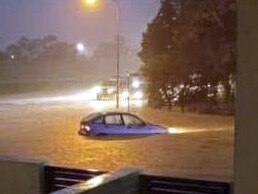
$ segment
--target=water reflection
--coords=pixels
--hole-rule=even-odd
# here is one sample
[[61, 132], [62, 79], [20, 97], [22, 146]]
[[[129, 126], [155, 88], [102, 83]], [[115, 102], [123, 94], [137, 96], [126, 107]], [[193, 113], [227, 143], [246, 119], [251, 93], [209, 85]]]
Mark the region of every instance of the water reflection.
[[170, 127], [172, 128], [168, 128], [168, 133], [171, 134], [179, 134], [194, 133], [198, 133], [210, 131], [219, 131], [228, 130], [224, 128], [210, 129], [198, 129], [184, 128], [186, 129], [182, 128], [174, 128]]

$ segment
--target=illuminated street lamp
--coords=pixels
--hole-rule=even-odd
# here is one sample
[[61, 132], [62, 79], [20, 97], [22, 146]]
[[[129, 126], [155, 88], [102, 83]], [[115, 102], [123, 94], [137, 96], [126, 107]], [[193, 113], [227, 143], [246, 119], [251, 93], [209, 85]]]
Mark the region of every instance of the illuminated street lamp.
[[135, 89], [139, 88], [140, 84], [141, 83], [137, 80], [134, 80], [132, 84], [133, 88], [137, 88]]
[[79, 53], [83, 53], [85, 51], [85, 47], [83, 43], [78, 43], [76, 46], [76, 48]]
[[95, 86], [92, 90], [95, 94], [99, 94], [100, 93], [102, 89], [101, 90], [101, 86]]
[[[117, 83], [116, 84], [116, 108], [119, 109], [119, 101], [120, 83], [120, 6], [118, 0], [110, 0], [115, 4], [116, 10], [116, 20], [117, 30], [116, 35], [117, 43], [116, 60], [116, 67], [117, 71], [116, 76]], [[83, 0], [84, 4], [89, 6], [92, 7], [96, 7], [98, 3], [99, 0]]]
[[81, 0], [83, 5], [90, 8], [96, 8], [98, 5], [98, 0]]
[[97, 1], [98, 0], [85, 0], [85, 3], [92, 6], [96, 5]]

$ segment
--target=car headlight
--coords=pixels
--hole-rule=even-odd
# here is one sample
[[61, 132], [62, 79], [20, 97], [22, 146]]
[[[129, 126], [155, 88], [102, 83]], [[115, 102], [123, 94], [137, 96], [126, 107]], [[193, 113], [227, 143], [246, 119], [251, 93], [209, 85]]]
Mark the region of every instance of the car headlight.
[[85, 125], [84, 127], [85, 131], [90, 132], [91, 130], [89, 126]]
[[81, 123], [80, 129], [82, 130], [86, 130], [84, 131], [90, 132], [91, 130], [89, 126], [82, 124]]

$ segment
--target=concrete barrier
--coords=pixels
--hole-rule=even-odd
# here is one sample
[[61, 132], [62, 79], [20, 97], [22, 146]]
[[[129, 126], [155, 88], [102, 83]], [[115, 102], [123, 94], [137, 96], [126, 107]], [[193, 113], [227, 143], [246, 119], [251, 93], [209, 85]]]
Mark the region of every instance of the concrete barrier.
[[7, 194], [42, 194], [43, 192], [43, 170], [45, 162], [41, 161], [33, 160], [28, 160], [6, 157], [0, 157], [0, 193]]
[[117, 171], [98, 176], [89, 180], [85, 182], [56, 192], [51, 193], [53, 194], [139, 194], [139, 179], [140, 171], [136, 169], [123, 169]]

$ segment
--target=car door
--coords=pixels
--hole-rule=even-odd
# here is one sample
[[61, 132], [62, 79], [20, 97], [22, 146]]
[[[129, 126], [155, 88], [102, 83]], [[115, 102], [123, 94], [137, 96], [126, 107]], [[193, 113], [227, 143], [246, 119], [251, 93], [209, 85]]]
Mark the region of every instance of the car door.
[[125, 126], [122, 119], [121, 114], [107, 114], [105, 117], [105, 128], [106, 134], [125, 134]]
[[122, 117], [123, 117], [123, 121], [125, 125], [126, 131], [129, 134], [149, 134], [151, 133], [151, 129], [149, 129], [147, 125], [142, 120], [135, 116], [130, 114], [123, 114]]
[[90, 126], [93, 131], [91, 132], [94, 134], [105, 134], [105, 130], [106, 130], [105, 126], [104, 117], [102, 116], [100, 117], [95, 118], [97, 119], [92, 120], [91, 125], [92, 126]]

